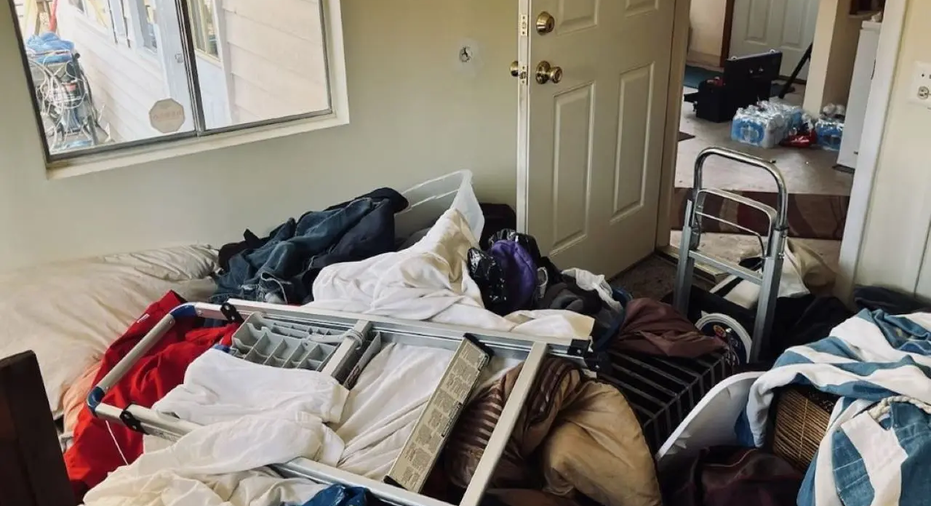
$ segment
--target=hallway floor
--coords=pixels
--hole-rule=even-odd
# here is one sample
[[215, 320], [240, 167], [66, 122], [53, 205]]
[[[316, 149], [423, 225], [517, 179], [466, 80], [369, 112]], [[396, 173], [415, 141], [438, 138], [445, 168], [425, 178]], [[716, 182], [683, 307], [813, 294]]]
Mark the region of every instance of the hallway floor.
[[[785, 148], [764, 149], [739, 143], [730, 139], [731, 123], [714, 123], [696, 118], [691, 103], [684, 103], [679, 131], [696, 136], [680, 142], [675, 185], [678, 189], [691, 187], [694, 179], [694, 163], [699, 153], [707, 147], [718, 146], [730, 148], [774, 161], [784, 176], [789, 193], [795, 195], [806, 194], [840, 196], [849, 196], [854, 175], [833, 169], [838, 155], [828, 150]], [[716, 157], [707, 160], [703, 174], [703, 186], [728, 190], [775, 192], [775, 184], [767, 172]], [[733, 261], [750, 256], [758, 256], [759, 247], [755, 236], [718, 233], [704, 233], [702, 246], [708, 253]], [[836, 270], [841, 241], [820, 239], [793, 239], [805, 244], [818, 252], [829, 266]], [[794, 93], [786, 97], [787, 102], [800, 105], [803, 99], [804, 87], [797, 85]], [[671, 248], [678, 249], [681, 232], [673, 230], [670, 240]], [[686, 94], [696, 90], [686, 89]]]

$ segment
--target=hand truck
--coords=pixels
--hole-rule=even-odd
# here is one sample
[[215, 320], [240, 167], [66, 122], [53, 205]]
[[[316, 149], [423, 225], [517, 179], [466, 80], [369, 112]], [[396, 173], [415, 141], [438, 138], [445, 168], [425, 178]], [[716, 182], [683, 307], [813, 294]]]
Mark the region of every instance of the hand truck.
[[[674, 307], [685, 316], [691, 311], [700, 310], [715, 313], [699, 319], [697, 325], [701, 331], [710, 331], [729, 341], [741, 360], [747, 360], [752, 363], [758, 362], [767, 349], [773, 325], [775, 307], [781, 279], [788, 228], [788, 194], [784, 178], [773, 162], [726, 148], [712, 147], [702, 151], [695, 162], [693, 187], [686, 208], [681, 240], [674, 296]], [[713, 155], [763, 170], [775, 180], [777, 191], [777, 205], [775, 209], [763, 203], [729, 191], [702, 187], [704, 163]], [[714, 220], [747, 232], [757, 237], [763, 249], [763, 265], [761, 273], [719, 259], [699, 251], [703, 219]], [[741, 279], [760, 286], [760, 295], [754, 316], [746, 316], [747, 310], [725, 300], [720, 296], [692, 287], [695, 262], [714, 267]], [[765, 247], [762, 236], [755, 231], [704, 211], [705, 200], [708, 195], [761, 211], [767, 216], [769, 224]], [[746, 342], [748, 336], [744, 325], [753, 327], [748, 351]]]

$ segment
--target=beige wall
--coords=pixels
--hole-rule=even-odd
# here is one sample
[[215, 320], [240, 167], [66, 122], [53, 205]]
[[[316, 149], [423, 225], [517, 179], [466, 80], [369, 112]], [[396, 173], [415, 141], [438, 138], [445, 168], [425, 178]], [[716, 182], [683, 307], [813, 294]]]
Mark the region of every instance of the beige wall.
[[849, 16], [850, 0], [820, 0], [812, 57], [809, 65], [808, 82], [805, 91], [804, 108], [811, 113], [817, 113], [825, 105], [832, 103], [846, 105], [848, 99], [862, 23], [868, 16]]
[[[0, 84], [0, 210], [0, 269], [82, 256], [191, 242], [221, 243], [238, 238], [245, 227], [262, 232], [287, 217], [344, 200], [383, 184], [399, 188], [464, 167], [474, 170], [480, 198], [511, 203], [515, 201], [516, 88], [507, 70], [516, 53], [515, 25], [517, 2], [441, 0], [342, 0], [343, 9], [351, 121], [348, 126], [62, 180], [47, 181], [27, 88], [15, 40], [9, 2], [0, 7]], [[461, 40], [476, 41], [477, 64], [464, 70], [457, 59]]]
[[911, 104], [908, 100], [912, 66], [915, 61], [931, 61], [931, 3], [924, 0], [909, 0], [904, 34], [896, 71], [893, 92], [879, 164], [877, 168], [855, 282], [862, 284], [882, 284], [931, 297], [931, 246], [928, 242], [929, 225], [931, 221], [931, 144], [927, 138], [927, 132], [931, 131], [931, 111]]
[[689, 62], [715, 66], [719, 65], [723, 40], [727, 0], [693, 0], [690, 12], [690, 22], [691, 32], [688, 57]]

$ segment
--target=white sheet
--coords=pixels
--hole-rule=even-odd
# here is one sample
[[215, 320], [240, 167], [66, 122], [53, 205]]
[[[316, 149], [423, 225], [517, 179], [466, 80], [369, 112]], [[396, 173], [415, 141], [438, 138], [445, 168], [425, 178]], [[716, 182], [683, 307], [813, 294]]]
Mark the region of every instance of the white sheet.
[[[450, 350], [390, 343], [386, 345], [364, 369], [352, 391], [347, 391], [331, 378], [313, 371], [281, 369], [250, 363], [217, 350], [210, 350], [189, 365], [183, 384], [175, 388], [153, 406], [156, 411], [173, 414], [182, 419], [203, 425], [222, 422], [234, 422], [246, 415], [264, 415], [304, 423], [315, 427], [325, 422], [330, 424], [319, 429], [323, 440], [320, 461], [331, 461], [341, 469], [378, 480], [383, 479], [398, 456], [416, 421], [439, 382], [453, 354]], [[521, 361], [495, 358], [483, 370], [481, 382], [496, 378]], [[146, 453], [170, 447], [170, 442], [146, 436]]]
[[423, 320], [547, 337], [586, 337], [590, 335], [594, 321], [590, 317], [568, 311], [556, 310], [520, 311], [501, 317], [483, 308], [479, 286], [469, 277], [466, 265], [467, 251], [478, 244], [467, 222], [458, 211], [452, 209], [443, 214], [426, 236], [415, 245], [403, 251], [379, 255], [362, 261], [336, 264], [324, 268], [315, 281], [313, 288], [314, 300], [309, 307], [378, 315], [411, 320]]
[[331, 425], [346, 444], [338, 468], [377, 480], [383, 479], [398, 456], [403, 445], [430, 396], [438, 384], [453, 354], [450, 350], [393, 344], [388, 344], [371, 361], [363, 371], [347, 399], [342, 423]]
[[604, 275], [597, 275], [583, 269], [576, 268], [573, 268], [562, 271], [562, 275], [574, 278], [577, 284], [581, 289], [596, 292], [604, 303], [615, 312], [619, 312], [622, 308], [621, 303], [615, 300], [613, 295], [613, 291], [610, 285], [607, 281]]
[[[144, 454], [132, 464], [118, 469], [85, 496], [85, 506], [276, 506], [284, 502], [301, 504], [326, 487], [305, 480], [283, 479], [260, 467], [304, 457], [320, 460], [323, 441], [321, 425], [263, 415], [252, 415], [237, 420], [203, 427], [189, 433], [167, 449]], [[322, 459], [329, 465], [336, 463]]]
[[263, 415], [319, 426], [328, 455], [340, 456], [343, 449], [342, 440], [330, 429], [322, 424], [340, 420], [349, 392], [333, 378], [318, 372], [300, 369], [285, 369], [255, 364], [212, 348], [189, 364], [182, 383], [153, 405], [154, 410], [164, 413], [172, 413], [184, 420], [203, 425], [236, 420], [248, 415]]

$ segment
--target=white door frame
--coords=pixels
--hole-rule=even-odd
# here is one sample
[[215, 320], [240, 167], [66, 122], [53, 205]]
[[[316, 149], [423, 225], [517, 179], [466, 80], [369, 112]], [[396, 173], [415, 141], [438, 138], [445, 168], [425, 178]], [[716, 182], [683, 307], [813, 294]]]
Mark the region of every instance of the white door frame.
[[658, 211], [656, 243], [657, 249], [669, 246], [672, 223], [670, 219], [675, 184], [678, 153], [678, 134], [680, 126], [683, 102], [684, 75], [688, 51], [690, 28], [690, 11], [692, 0], [676, 0], [673, 33], [672, 52], [670, 64], [669, 90], [667, 96], [667, 110], [663, 149], [663, 156], [661, 182]]
[[843, 300], [849, 300], [852, 294], [862, 247], [876, 172], [880, 157], [893, 90], [893, 82], [903, 33], [908, 0], [887, 0], [881, 31], [877, 57], [857, 163], [840, 254], [839, 270], [834, 294]]
[[[858, 160], [841, 248], [835, 293], [842, 300], [849, 300], [853, 290], [877, 167], [879, 161], [893, 89], [893, 81], [903, 32], [908, 0], [888, 0], [886, 4], [874, 76], [872, 84]], [[681, 118], [683, 73], [688, 40], [690, 0], [677, 0], [669, 99], [664, 150], [665, 150], [657, 232], [657, 248], [668, 246], [671, 229], [670, 216], [678, 152], [678, 130]]]
[[[887, 115], [892, 96], [894, 75], [899, 53], [908, 0], [887, 0], [875, 70], [858, 160], [841, 248], [835, 294], [843, 300], [849, 299], [853, 289], [875, 176], [885, 132]], [[675, 0], [675, 16], [663, 159], [656, 246], [661, 248], [669, 245], [671, 226], [670, 214], [674, 189], [678, 150], [678, 134], [681, 117], [683, 83], [689, 36], [689, 13], [692, 0]], [[527, 194], [520, 189], [526, 188], [528, 175], [518, 170], [518, 210], [525, 207]], [[521, 216], [517, 225], [526, 227], [525, 217]]]

